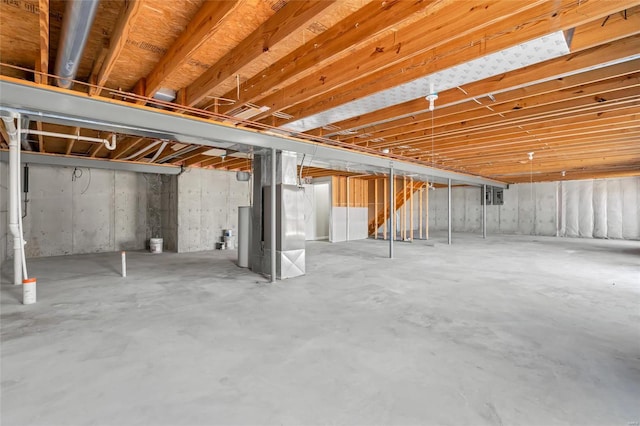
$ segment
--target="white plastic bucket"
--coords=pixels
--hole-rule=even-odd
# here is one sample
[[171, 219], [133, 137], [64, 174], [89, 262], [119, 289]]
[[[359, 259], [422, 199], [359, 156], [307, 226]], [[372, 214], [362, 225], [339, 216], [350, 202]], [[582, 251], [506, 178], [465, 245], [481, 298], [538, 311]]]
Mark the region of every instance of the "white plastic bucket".
[[32, 304], [36, 302], [36, 278], [23, 279], [23, 304], [27, 305], [28, 304]]
[[224, 243], [225, 241], [226, 248], [231, 250], [235, 249], [235, 237], [233, 236], [225, 236], [224, 239]]
[[150, 252], [153, 253], [162, 253], [163, 249], [163, 239], [161, 238], [151, 238], [150, 241]]

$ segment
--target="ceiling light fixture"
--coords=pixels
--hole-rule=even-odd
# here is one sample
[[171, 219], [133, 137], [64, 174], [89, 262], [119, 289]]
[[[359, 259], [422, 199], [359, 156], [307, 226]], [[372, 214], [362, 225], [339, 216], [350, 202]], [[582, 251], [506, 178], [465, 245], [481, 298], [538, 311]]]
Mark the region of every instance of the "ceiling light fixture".
[[430, 90], [429, 95], [427, 95], [425, 99], [429, 102], [429, 111], [433, 112], [435, 108], [434, 103], [436, 102], [434, 101], [438, 99], [438, 94], [435, 92], [433, 83], [430, 83]]

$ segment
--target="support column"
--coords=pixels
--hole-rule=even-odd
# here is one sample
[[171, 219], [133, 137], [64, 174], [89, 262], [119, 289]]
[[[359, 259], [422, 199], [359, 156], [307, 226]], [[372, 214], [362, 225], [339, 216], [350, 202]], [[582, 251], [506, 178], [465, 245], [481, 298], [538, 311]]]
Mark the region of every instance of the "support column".
[[304, 275], [305, 268], [304, 195], [297, 182], [297, 155], [292, 152], [270, 149], [255, 153], [253, 164], [253, 195], [250, 260], [251, 270], [269, 277], [270, 281], [274, 282], [278, 279], [284, 279]]
[[449, 246], [452, 242], [452, 198], [451, 179], [448, 179], [448, 241], [447, 239]]
[[486, 185], [483, 185], [482, 198], [482, 228], [483, 238], [487, 239], [486, 238], [486, 218], [487, 214], [486, 203], [486, 192], [487, 188]]
[[389, 236], [389, 258], [394, 258], [394, 247], [393, 247], [395, 236], [395, 205], [394, 182], [394, 170], [392, 165], [390, 169], [389, 179], [390, 185], [389, 183], [390, 208], [390, 212], [389, 229], [390, 227]]

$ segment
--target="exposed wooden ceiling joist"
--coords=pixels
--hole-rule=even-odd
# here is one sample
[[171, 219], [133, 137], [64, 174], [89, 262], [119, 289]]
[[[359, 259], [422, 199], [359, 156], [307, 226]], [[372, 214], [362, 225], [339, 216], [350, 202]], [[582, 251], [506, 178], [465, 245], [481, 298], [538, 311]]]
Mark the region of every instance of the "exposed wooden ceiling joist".
[[268, 53], [269, 49], [295, 29], [304, 24], [333, 3], [333, 0], [313, 0], [302, 2], [289, 2], [281, 9], [235, 48], [227, 53], [218, 63], [207, 70], [199, 78], [186, 88], [186, 105], [193, 106], [204, 100], [215, 89], [220, 82], [232, 75], [242, 67], [260, 55]]

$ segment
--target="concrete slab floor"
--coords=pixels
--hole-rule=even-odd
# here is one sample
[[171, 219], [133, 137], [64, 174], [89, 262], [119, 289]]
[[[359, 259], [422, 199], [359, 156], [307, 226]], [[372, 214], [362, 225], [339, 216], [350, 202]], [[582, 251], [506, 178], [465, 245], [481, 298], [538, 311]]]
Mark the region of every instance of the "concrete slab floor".
[[38, 278], [38, 304], [21, 306], [19, 289], [6, 282], [12, 264], [5, 262], [2, 289], [2, 425], [53, 425], [344, 424], [450, 425], [477, 424], [638, 424], [640, 417], [640, 242], [543, 238], [454, 235], [454, 246], [445, 245], [441, 234], [436, 242], [396, 243], [396, 260], [387, 260], [387, 242], [370, 240], [335, 244], [316, 242], [307, 244], [307, 276], [273, 284], [232, 264], [233, 252], [223, 251], [186, 254], [129, 252], [127, 279], [119, 277], [120, 253], [81, 255], [29, 260], [31, 275]]

